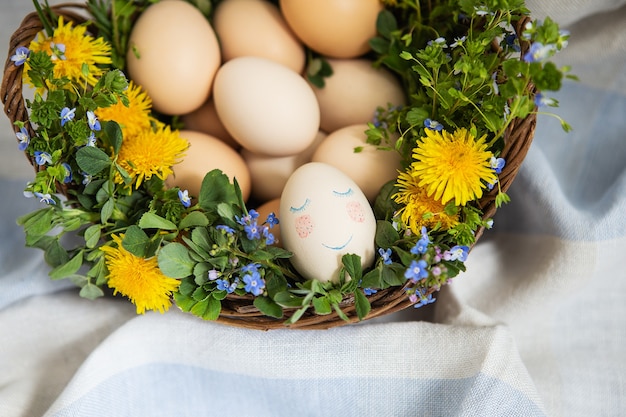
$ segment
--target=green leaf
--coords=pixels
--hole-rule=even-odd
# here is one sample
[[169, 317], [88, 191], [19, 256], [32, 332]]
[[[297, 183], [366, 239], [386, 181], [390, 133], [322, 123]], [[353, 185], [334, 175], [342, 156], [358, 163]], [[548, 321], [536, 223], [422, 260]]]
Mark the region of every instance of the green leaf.
[[397, 190], [395, 187], [395, 180], [391, 180], [381, 187], [379, 193], [374, 202], [374, 207], [373, 207], [376, 218], [382, 220], [391, 218], [395, 209], [393, 200], [391, 197]]
[[217, 257], [213, 257], [208, 260], [215, 268], [220, 270], [224, 270], [230, 262], [230, 260], [228, 256], [219, 256]]
[[375, 268], [364, 275], [361, 283], [361, 287], [366, 288], [382, 288], [382, 268]]
[[73, 284], [81, 288], [89, 283], [89, 279], [87, 276], [78, 274], [74, 274], [67, 277]]
[[325, 297], [316, 297], [312, 299], [312, 304], [314, 308], [316, 313], [322, 315], [330, 314], [332, 312], [332, 308], [329, 300]]
[[190, 311], [193, 314], [206, 320], [217, 320], [218, 317], [221, 310], [221, 302], [213, 297], [210, 296], [205, 299], [199, 302], [192, 307]]
[[[533, 81], [538, 90], [541, 91], [547, 90], [556, 91], [560, 90], [563, 76], [562, 72], [559, 70], [553, 62], [546, 62], [542, 68], [537, 70], [538, 71], [533, 71]], [[537, 68], [533, 66], [531, 70]]]
[[213, 241], [210, 236], [208, 230], [205, 228], [199, 227], [193, 229], [191, 235], [192, 242], [200, 249], [196, 251], [198, 254], [207, 256], [212, 251], [213, 247]]
[[213, 241], [210, 236], [208, 230], [205, 228], [199, 227], [193, 229], [191, 235], [192, 240], [197, 246], [208, 254], [212, 251], [213, 247]]
[[359, 320], [361, 320], [367, 316], [371, 310], [371, 306], [369, 300], [361, 290], [357, 290], [354, 292], [355, 300], [355, 307]]
[[83, 252], [79, 251], [72, 259], [67, 262], [52, 269], [49, 273], [50, 279], [55, 280], [65, 278], [75, 273], [79, 270], [82, 265], [83, 261]]
[[392, 38], [392, 32], [398, 30], [398, 25], [396, 20], [393, 14], [387, 9], [383, 9], [377, 16], [376, 24], [376, 28], [379, 33], [385, 38], [390, 39]]
[[309, 74], [307, 74], [307, 80], [314, 86], [321, 89], [325, 86], [325, 78], [317, 74], [313, 75]]
[[38, 236], [43, 236], [51, 230], [53, 225], [52, 222], [54, 215], [54, 208], [47, 208], [38, 210], [28, 215], [18, 218], [17, 223], [22, 224], [27, 235]]
[[195, 291], [196, 286], [192, 278], [191, 277], [180, 280], [180, 284], [177, 292], [185, 296], [189, 296], [190, 298], [191, 294]]
[[86, 248], [94, 248], [97, 244], [101, 236], [101, 225], [97, 224], [93, 224], [85, 230], [84, 234], [84, 238], [86, 243]]
[[179, 243], [173, 242], [162, 247], [158, 254], [158, 265], [164, 275], [173, 278], [184, 278], [192, 275], [195, 263], [189, 255], [188, 250], [185, 246]]
[[316, 57], [309, 60], [306, 70], [306, 74], [307, 78], [315, 87], [320, 88], [324, 88], [325, 84], [325, 78], [330, 76], [333, 74], [333, 70], [327, 60], [321, 57]]
[[406, 121], [412, 126], [419, 126], [423, 124], [424, 120], [429, 117], [429, 112], [423, 108], [413, 107], [407, 112], [406, 117]]
[[444, 213], [449, 216], [454, 216], [458, 214], [459, 210], [459, 209], [454, 203], [454, 201], [449, 201], [444, 208]]
[[122, 144], [123, 138], [122, 131], [118, 123], [114, 121], [107, 121], [103, 123], [103, 129], [108, 146], [109, 144], [113, 149], [115, 154], [118, 154]]
[[283, 311], [281, 307], [275, 302], [271, 298], [263, 296], [259, 296], [254, 299], [253, 305], [258, 308], [260, 312], [268, 316], [276, 318], [283, 318]]
[[180, 222], [178, 227], [180, 231], [181, 230], [186, 229], [192, 227], [204, 226], [208, 226], [209, 221], [205, 214], [199, 211], [193, 211], [183, 218]]
[[396, 263], [391, 265], [383, 268], [381, 273], [382, 279], [387, 286], [402, 286], [407, 281], [404, 277], [404, 268]]
[[339, 317], [345, 321], [349, 321], [349, 317], [343, 312], [338, 304], [332, 304], [333, 309], [334, 309]]
[[70, 123], [65, 124], [65, 130], [72, 140], [72, 144], [75, 146], [83, 146], [87, 144], [89, 136], [91, 132], [86, 120], [80, 120]]
[[465, 267], [463, 263], [459, 261], [444, 261], [443, 263], [447, 270], [448, 276], [450, 278], [452, 278], [458, 275], [460, 271], [465, 271]]
[[193, 271], [194, 281], [197, 285], [201, 285], [205, 284], [208, 280], [208, 271], [214, 268], [210, 263], [206, 262], [199, 262], [194, 266]]
[[190, 256], [194, 259], [199, 260], [197, 261], [203, 260], [209, 257], [209, 253], [193, 242], [190, 238], [186, 236], [182, 236], [183, 241], [190, 250]]
[[141, 217], [138, 224], [140, 228], [145, 229], [153, 229], [172, 230], [176, 230], [177, 226], [172, 222], [152, 212], [146, 212]]
[[129, 252], [138, 257], [145, 257], [147, 253], [147, 249], [149, 245], [150, 241], [148, 236], [139, 226], [135, 225], [131, 225], [126, 231], [122, 242], [122, 246]]
[[115, 206], [115, 201], [113, 198], [109, 198], [104, 204], [101, 209], [100, 215], [101, 219], [101, 223], [105, 224], [111, 217], [113, 213]]
[[18, 217], [16, 220], [16, 224], [21, 226], [25, 226], [29, 221], [32, 221], [32, 219], [42, 214], [42, 213], [46, 211], [50, 211], [54, 210], [50, 207], [46, 208], [44, 208], [33, 211]]
[[197, 287], [192, 294], [192, 298], [193, 298], [198, 301], [202, 301], [203, 300], [209, 295], [205, 289], [204, 291], [204, 288], [200, 286], [201, 287]]
[[293, 255], [292, 253], [282, 248], [277, 247], [273, 246], [265, 247], [265, 251], [269, 252], [274, 259], [287, 259], [292, 257]]
[[230, 219], [234, 218], [235, 214], [235, 212], [232, 205], [228, 203], [220, 203], [218, 204], [217, 205], [217, 212], [219, 216], [225, 219]]
[[194, 299], [188, 296], [183, 294], [180, 292], [175, 292], [174, 295], [174, 299], [176, 304], [181, 310], [185, 312], [189, 312], [197, 303]]
[[82, 219], [78, 217], [73, 217], [75, 218], [66, 219], [63, 225], [63, 231], [65, 232], [69, 232], [74, 231], [80, 228], [80, 227], [84, 225], [83, 221]]
[[343, 299], [343, 295], [340, 290], [335, 289], [333, 289], [328, 292], [327, 296], [331, 304], [339, 304]]
[[370, 46], [373, 51], [379, 54], [383, 54], [387, 52], [390, 46], [390, 42], [387, 40], [381, 37], [377, 36], [369, 40], [369, 44]]
[[305, 306], [300, 309], [296, 310], [289, 319], [284, 322], [285, 325], [289, 325], [294, 323], [298, 321], [308, 308], [308, 306]]
[[265, 275], [266, 289], [269, 296], [273, 298], [277, 293], [288, 290], [288, 284], [286, 279], [282, 276], [270, 271]]
[[132, 178], [126, 169], [124, 168], [116, 162], [115, 164], [115, 168], [119, 174], [122, 178], [124, 184], [129, 185], [132, 183]]
[[394, 245], [400, 238], [398, 231], [394, 228], [392, 224], [388, 221], [378, 220], [377, 225], [375, 239], [376, 245], [381, 248], [388, 248]]
[[39, 236], [36, 241], [29, 241], [28, 235], [26, 241], [27, 247], [32, 247], [40, 249], [44, 251], [48, 250], [49, 246], [54, 243], [58, 241], [58, 237], [47, 235]]
[[254, 253], [250, 253], [251, 260], [254, 261], [263, 261], [272, 260], [274, 256], [271, 252], [260, 249], [254, 251]]
[[104, 293], [101, 288], [93, 284], [89, 283], [88, 283], [82, 287], [79, 293], [80, 296], [91, 300], [104, 296]]
[[44, 255], [44, 259], [50, 266], [55, 267], [62, 265], [69, 261], [69, 256], [67, 252], [61, 245], [58, 238], [53, 238], [45, 250]]
[[105, 179], [96, 179], [98, 180], [94, 180], [87, 185], [85, 187], [83, 191], [85, 193], [83, 194], [94, 195], [101, 189], [106, 181]]
[[87, 277], [94, 278], [91, 280], [95, 280], [96, 285], [100, 285], [106, 282], [106, 275], [107, 271], [105, 265], [105, 260], [103, 255], [93, 266], [87, 273]]
[[202, 182], [198, 203], [201, 208], [208, 211], [215, 211], [219, 203], [231, 204], [236, 204], [238, 200], [234, 188], [230, 182], [228, 177], [222, 171], [215, 169], [206, 174]]
[[274, 296], [274, 301], [278, 304], [284, 307], [298, 307], [302, 306], [303, 302], [303, 297], [299, 297], [288, 291], [281, 291]]
[[79, 149], [76, 154], [76, 160], [81, 170], [90, 175], [97, 175], [103, 170], [111, 165], [111, 160], [107, 154], [99, 148], [91, 146], [86, 146]]
[[221, 301], [221, 300], [225, 299], [228, 294], [225, 290], [221, 290], [219, 291], [215, 290], [211, 292], [211, 296], [217, 300]]
[[361, 256], [354, 254], [346, 254], [342, 256], [342, 262], [347, 272], [353, 280], [357, 283], [361, 280], [362, 276]]

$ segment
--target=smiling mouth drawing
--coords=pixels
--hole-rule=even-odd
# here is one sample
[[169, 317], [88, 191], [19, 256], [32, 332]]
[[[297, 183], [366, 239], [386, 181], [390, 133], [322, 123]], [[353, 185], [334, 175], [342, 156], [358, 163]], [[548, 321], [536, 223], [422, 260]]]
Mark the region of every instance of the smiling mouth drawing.
[[346, 247], [351, 241], [353, 237], [353, 235], [350, 235], [350, 236], [346, 242], [342, 245], [338, 246], [330, 246], [323, 243], [322, 244], [323, 247], [333, 250], [340, 250]]

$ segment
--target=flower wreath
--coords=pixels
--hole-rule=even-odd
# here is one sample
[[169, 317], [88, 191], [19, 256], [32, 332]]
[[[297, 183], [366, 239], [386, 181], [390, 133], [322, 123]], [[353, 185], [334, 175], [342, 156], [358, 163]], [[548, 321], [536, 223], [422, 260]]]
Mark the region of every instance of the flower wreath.
[[[188, 145], [177, 129], [177, 120], [156, 113], [145, 90], [125, 76], [125, 53], [133, 19], [150, 5], [149, 1], [133, 3], [121, 12], [120, 3], [91, 0], [84, 6], [92, 18], [84, 22], [67, 17], [62, 8], [35, 5], [43, 30], [32, 40], [13, 49], [6, 71], [21, 71], [18, 81], [34, 89], [34, 98], [26, 101], [28, 118], [20, 120], [7, 111], [15, 125], [19, 150], [26, 153], [37, 172], [24, 194], [39, 199], [45, 206], [18, 219], [26, 234], [26, 245], [43, 249], [52, 279], [68, 278], [80, 287], [80, 295], [93, 300], [108, 291], [128, 297], [140, 315], [149, 310], [164, 312], [173, 304], [206, 320], [224, 319], [227, 306], [234, 302], [235, 321], [266, 320], [295, 327], [303, 317], [323, 317], [333, 315], [346, 322], [377, 316], [375, 305], [390, 304], [390, 298], [403, 300], [401, 305], [418, 307], [434, 302], [433, 293], [463, 270], [471, 247], [485, 228], [491, 228], [494, 210], [509, 199], [506, 193], [526, 149], [512, 149], [515, 134], [531, 139], [538, 107], [559, 105], [545, 94], [559, 90], [567, 68], [559, 68], [548, 59], [567, 44], [568, 35], [553, 20], [531, 21], [522, 0], [445, 0], [422, 3], [408, 0], [386, 0], [377, 20], [377, 36], [369, 40], [375, 64], [393, 72], [402, 82], [410, 101], [404, 107], [380, 106], [366, 129], [367, 143], [382, 152], [398, 152], [403, 163], [396, 179], [384, 185], [372, 207], [377, 220], [375, 240], [376, 258], [373, 264], [363, 269], [358, 254], [344, 253], [338, 281], [304, 280], [290, 262], [293, 253], [276, 245], [273, 228], [281, 220], [277, 212], [263, 218], [244, 203], [239, 185], [217, 169], [206, 173], [199, 196], [190, 196], [187, 190], [164, 185], [173, 168], [183, 157]], [[320, 87], [333, 71], [323, 57], [310, 51], [307, 78]], [[217, 1], [204, 13], [208, 20]]]

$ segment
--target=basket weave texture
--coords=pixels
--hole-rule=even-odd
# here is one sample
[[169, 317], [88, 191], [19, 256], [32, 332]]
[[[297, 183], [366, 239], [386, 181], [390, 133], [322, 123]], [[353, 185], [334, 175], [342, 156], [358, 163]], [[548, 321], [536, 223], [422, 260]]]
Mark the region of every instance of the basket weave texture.
[[[34, 135], [34, 131], [29, 122], [29, 117], [23, 93], [22, 80], [23, 66], [17, 66], [9, 59], [16, 48], [21, 46], [28, 47], [31, 41], [44, 29], [37, 13], [33, 11], [25, 17], [10, 39], [8, 50], [9, 54], [5, 63], [4, 74], [0, 90], [5, 113], [12, 124], [17, 121], [23, 122], [30, 135]], [[513, 120], [505, 134], [505, 146], [500, 156], [506, 160], [506, 164], [499, 176], [502, 192], [508, 190], [516, 176], [532, 142], [536, 124], [536, 113], [531, 113], [527, 118]], [[285, 329], [284, 320], [265, 316], [254, 306], [252, 296], [241, 296], [230, 294], [222, 302], [222, 308], [218, 321], [233, 326], [262, 330]], [[334, 310], [331, 314], [319, 315], [309, 310], [295, 323], [288, 328], [307, 329], [326, 329], [358, 321], [354, 300], [346, 297], [341, 304], [342, 311], [348, 316], [349, 321], [343, 320]], [[365, 319], [369, 319], [400, 311], [412, 305], [405, 293], [406, 287], [389, 287], [369, 296], [371, 311]], [[65, 3], [50, 7], [57, 15], [76, 24], [82, 24], [90, 21], [84, 4]], [[485, 219], [493, 217], [496, 211], [495, 199], [497, 188], [484, 194], [478, 203]], [[519, 35], [530, 18], [524, 17], [518, 21], [515, 29]], [[521, 41], [522, 56], [529, 47], [528, 42]], [[484, 229], [479, 229], [476, 234], [477, 242]], [[37, 164], [29, 158], [31, 165], [37, 170]], [[91, 34], [97, 34], [94, 27], [90, 27]], [[436, 288], [431, 288], [427, 294], [435, 292]]]

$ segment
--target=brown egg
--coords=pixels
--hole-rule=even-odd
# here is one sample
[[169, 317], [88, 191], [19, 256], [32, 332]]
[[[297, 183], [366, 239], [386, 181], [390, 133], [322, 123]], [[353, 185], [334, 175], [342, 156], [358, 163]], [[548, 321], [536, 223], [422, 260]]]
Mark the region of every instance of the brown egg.
[[183, 122], [185, 130], [190, 130], [202, 132], [220, 139], [233, 148], [237, 150], [241, 148], [241, 147], [232, 137], [223, 125], [217, 113], [213, 99], [211, 98], [200, 107], [191, 113], [189, 113], [181, 116], [181, 121]]
[[227, 61], [240, 56], [254, 56], [266, 58], [282, 64], [299, 73], [303, 70], [305, 62], [305, 53], [303, 45], [293, 33], [285, 21], [277, 6], [265, 0], [225, 0], [217, 5], [213, 19], [213, 24], [220, 42], [223, 60]]
[[152, 100], [154, 110], [169, 115], [178, 115], [188, 113], [201, 106], [209, 97], [214, 76], [221, 62], [221, 57], [218, 42], [214, 32], [205, 16], [195, 7], [183, 0], [167, 0], [150, 5], [139, 17], [133, 26], [129, 40], [129, 50], [126, 57], [129, 77], [144, 88]]
[[323, 55], [339, 58], [353, 58], [362, 55], [370, 50], [368, 41], [377, 34], [376, 27], [377, 16], [384, 6], [380, 0], [303, 0], [280, 0], [279, 4], [286, 21], [294, 32], [307, 46]]
[[[363, 192], [369, 201], [373, 202], [384, 184], [397, 177], [398, 171], [401, 167], [401, 158], [395, 150], [380, 150], [375, 146], [366, 143], [367, 136], [365, 132], [368, 127], [364, 124], [359, 124], [342, 128], [328, 135], [318, 147], [312, 157], [312, 162], [321, 162], [331, 165], [340, 170], [354, 181]], [[354, 152], [356, 147], [363, 147], [361, 152]]]
[[[280, 222], [280, 198], [276, 198], [266, 202], [259, 206], [256, 210], [259, 214], [257, 221], [259, 225], [265, 222], [269, 214], [273, 212]], [[274, 246], [282, 247], [281, 241], [280, 230], [280, 223], [273, 226], [269, 231], [275, 236], [275, 241]]]
[[166, 184], [170, 187], [176, 186], [189, 191], [190, 196], [197, 197], [200, 192], [202, 181], [207, 173], [214, 169], [221, 169], [232, 182], [235, 177], [240, 185], [244, 201], [249, 198], [251, 187], [250, 173], [245, 162], [238, 152], [217, 138], [203, 133], [187, 130], [180, 130], [180, 136], [188, 141], [190, 145], [183, 160], [173, 167], [174, 174], [166, 179]]
[[372, 61], [365, 59], [327, 59], [333, 70], [333, 74], [325, 79], [325, 85], [322, 89], [311, 85], [320, 106], [320, 127], [328, 133], [350, 125], [367, 123], [372, 120], [377, 107], [387, 108], [388, 103], [395, 106], [404, 105], [406, 101], [405, 94], [401, 84], [395, 76], [387, 70], [373, 67]]
[[252, 196], [261, 201], [265, 201], [276, 198], [280, 196], [289, 177], [298, 167], [310, 161], [313, 154], [317, 147], [327, 135], [320, 131], [311, 146], [302, 152], [294, 155], [279, 157], [265, 155], [252, 152], [245, 149], [241, 149], [241, 154], [246, 162], [250, 172], [252, 184]]

